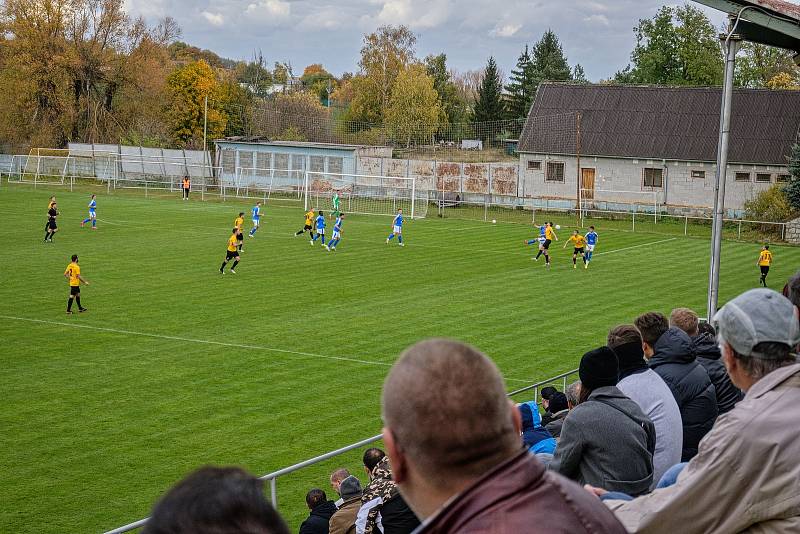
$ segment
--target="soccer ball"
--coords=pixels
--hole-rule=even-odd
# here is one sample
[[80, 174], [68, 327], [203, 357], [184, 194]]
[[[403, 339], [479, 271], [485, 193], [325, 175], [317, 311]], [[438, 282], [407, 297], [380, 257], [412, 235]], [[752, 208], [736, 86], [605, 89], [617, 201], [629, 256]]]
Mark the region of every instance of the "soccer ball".
[[561, 229], [560, 225], [557, 224], [555, 227], [558, 231], [559, 230]]
[[492, 220], [492, 224], [496, 224], [497, 221], [494, 219]]

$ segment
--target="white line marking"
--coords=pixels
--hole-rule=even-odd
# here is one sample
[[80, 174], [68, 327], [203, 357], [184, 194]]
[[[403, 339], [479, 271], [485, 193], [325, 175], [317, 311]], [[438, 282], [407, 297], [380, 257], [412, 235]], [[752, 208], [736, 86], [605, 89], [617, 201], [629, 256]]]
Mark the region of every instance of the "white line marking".
[[[142, 332], [87, 325], [12, 316], [0, 315], [3, 319], [85, 329], [127, 335], [138, 336], [175, 341], [212, 345], [253, 350], [260, 350], [284, 354], [348, 362], [386, 367], [391, 367], [395, 363], [362, 360], [358, 359], [325, 355], [254, 345], [223, 342]], [[505, 377], [505, 381], [510, 381], [530, 384], [534, 380], [524, 379], [518, 379]]]
[[609, 254], [623, 251], [643, 247], [650, 246], [666, 242], [677, 240], [677, 236], [672, 238], [657, 241], [640, 244], [606, 251], [599, 252], [594, 254], [595, 255]]
[[371, 365], [391, 367], [394, 363], [377, 362], [344, 357], [330, 356], [255, 345], [232, 343], [175, 336], [134, 331], [62, 322], [12, 316], [0, 315], [0, 318], [11, 320], [62, 326], [128, 335], [185, 342], [255, 350], [262, 350], [272, 352], [308, 357], [350, 362]]

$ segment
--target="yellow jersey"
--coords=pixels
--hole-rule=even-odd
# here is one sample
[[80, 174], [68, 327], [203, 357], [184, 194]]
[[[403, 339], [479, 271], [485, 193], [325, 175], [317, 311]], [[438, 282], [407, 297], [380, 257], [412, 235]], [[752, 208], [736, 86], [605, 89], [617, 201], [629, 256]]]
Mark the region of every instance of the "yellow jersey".
[[242, 217], [237, 217], [234, 222], [234, 226], [239, 230], [241, 230], [244, 222], [244, 218]]
[[545, 230], [545, 238], [552, 241], [554, 237], [554, 232], [550, 226], [547, 226]]
[[584, 236], [580, 235], [576, 235], [569, 237], [569, 241], [573, 241], [575, 249], [576, 248], [584, 248], [586, 243], [585, 238]]
[[306, 213], [305, 214], [305, 225], [308, 226], [312, 226], [313, 221], [314, 217], [314, 213], [312, 209]]
[[72, 288], [80, 285], [80, 268], [78, 264], [72, 261], [67, 267], [64, 274], [69, 276], [69, 284]]
[[758, 264], [760, 266], [770, 266], [772, 261], [772, 253], [768, 250], [762, 250], [759, 257]]
[[228, 240], [227, 249], [228, 251], [233, 252], [237, 251], [238, 247], [238, 240], [236, 236], [232, 235]]

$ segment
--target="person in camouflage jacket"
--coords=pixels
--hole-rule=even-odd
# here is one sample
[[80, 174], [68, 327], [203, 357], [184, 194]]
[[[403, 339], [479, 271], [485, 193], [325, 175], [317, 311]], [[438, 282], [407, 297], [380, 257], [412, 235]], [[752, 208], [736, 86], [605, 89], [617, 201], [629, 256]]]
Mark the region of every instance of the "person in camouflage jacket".
[[[419, 521], [405, 502], [392, 478], [391, 468], [387, 458], [383, 452], [378, 449], [369, 449], [365, 454], [365, 466], [370, 476], [370, 482], [364, 489], [362, 496], [362, 505], [358, 513], [356, 521], [356, 534], [409, 534], [419, 525]], [[368, 454], [380, 455], [381, 459], [370, 472]]]

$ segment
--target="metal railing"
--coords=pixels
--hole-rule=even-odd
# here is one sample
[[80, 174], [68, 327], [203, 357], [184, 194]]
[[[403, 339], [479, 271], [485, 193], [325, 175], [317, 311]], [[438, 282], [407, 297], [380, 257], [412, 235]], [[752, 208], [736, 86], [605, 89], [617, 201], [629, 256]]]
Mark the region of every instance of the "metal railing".
[[[270, 501], [277, 511], [278, 506], [277, 491], [277, 479], [281, 477], [322, 462], [359, 448], [372, 444], [382, 439], [382, 434], [373, 436], [306, 460], [259, 477], [262, 480], [269, 481], [270, 489]], [[579, 373], [577, 368], [544, 380], [509, 392], [507, 397], [513, 397], [522, 393], [533, 391], [533, 399], [538, 398], [540, 387], [559, 382], [562, 386], [562, 391], [566, 390], [568, 383], [568, 378]], [[135, 530], [144, 526], [149, 519], [148, 517], [105, 532], [104, 534], [119, 534]]]

